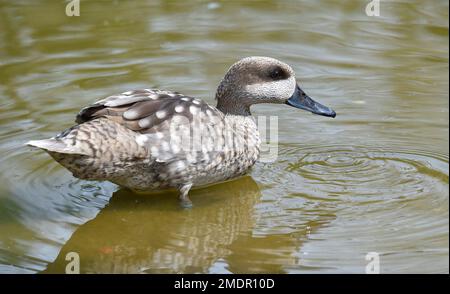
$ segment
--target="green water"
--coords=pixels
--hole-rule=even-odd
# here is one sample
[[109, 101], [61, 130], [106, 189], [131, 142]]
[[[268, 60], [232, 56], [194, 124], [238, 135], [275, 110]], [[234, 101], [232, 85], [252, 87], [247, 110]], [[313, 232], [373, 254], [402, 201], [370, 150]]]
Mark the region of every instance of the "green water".
[[[118, 1], [81, 1], [80, 17], [66, 17], [64, 1], [0, 1], [0, 273], [64, 272], [67, 252], [77, 252], [80, 257], [80, 271], [87, 273], [257, 273], [365, 273], [367, 252], [379, 252], [381, 273], [449, 273], [449, 62], [448, 1], [381, 1], [380, 17], [369, 17], [364, 12], [367, 1]], [[160, 87], [199, 97], [213, 104], [216, 87], [228, 67], [239, 58], [253, 55], [273, 56], [292, 66], [303, 89], [312, 97], [336, 110], [336, 120], [320, 117], [281, 105], [259, 105], [252, 108], [255, 115], [279, 115], [279, 153], [275, 163], [257, 163], [249, 177], [195, 191], [191, 197], [196, 206], [190, 210], [180, 210], [175, 194], [134, 195], [111, 184], [78, 180], [41, 151], [23, 146], [25, 141], [50, 137], [72, 125], [78, 109], [98, 99], [135, 88]]]

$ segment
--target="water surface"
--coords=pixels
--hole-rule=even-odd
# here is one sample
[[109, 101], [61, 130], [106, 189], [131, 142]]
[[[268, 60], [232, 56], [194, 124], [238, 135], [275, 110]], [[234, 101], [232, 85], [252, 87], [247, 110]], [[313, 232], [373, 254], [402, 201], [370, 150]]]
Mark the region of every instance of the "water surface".
[[[381, 273], [449, 273], [449, 148], [448, 1], [382, 1], [380, 17], [368, 17], [364, 12], [367, 1], [192, 1], [81, 1], [81, 16], [69, 18], [64, 13], [66, 3], [47, 0], [0, 1], [0, 273], [45, 273], [64, 272], [66, 253], [74, 251], [80, 253], [82, 273], [232, 273], [261, 272], [282, 273], [364, 273], [367, 252], [379, 252]], [[274, 163], [258, 163], [248, 177], [195, 191], [191, 197], [195, 205], [193, 210], [180, 210], [174, 193], [159, 194], [148, 197], [133, 194], [112, 184], [78, 180], [42, 152], [22, 145], [30, 139], [47, 138], [72, 125], [77, 111], [89, 103], [109, 95], [137, 88], [161, 87], [200, 97], [213, 104], [216, 87], [228, 67], [237, 60], [248, 55], [261, 55], [279, 58], [292, 66], [303, 89], [317, 100], [335, 109], [338, 115], [334, 120], [317, 116], [281, 105], [260, 105], [253, 107], [254, 114], [263, 116], [278, 115], [280, 150]]]

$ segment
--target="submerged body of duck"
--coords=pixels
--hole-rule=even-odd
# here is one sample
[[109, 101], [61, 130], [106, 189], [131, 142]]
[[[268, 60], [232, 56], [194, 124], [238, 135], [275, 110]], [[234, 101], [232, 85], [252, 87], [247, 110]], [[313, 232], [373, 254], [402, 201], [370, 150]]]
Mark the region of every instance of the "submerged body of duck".
[[298, 87], [293, 70], [286, 64], [268, 57], [249, 57], [241, 60], [231, 67], [221, 82], [216, 93], [217, 107], [211, 106], [201, 100], [175, 92], [152, 89], [135, 90], [108, 97], [82, 109], [75, 120], [78, 124], [50, 139], [31, 141], [26, 144], [44, 149], [58, 162], [72, 172], [75, 177], [90, 180], [107, 180], [138, 191], [148, 191], [172, 188], [179, 189], [183, 206], [190, 206], [190, 201], [187, 195], [191, 187], [206, 185], [231, 179], [245, 174], [257, 161], [260, 151], [260, 141], [258, 129], [250, 111], [250, 105], [261, 103], [283, 103], [321, 115], [335, 117], [335, 111], [312, 100]]

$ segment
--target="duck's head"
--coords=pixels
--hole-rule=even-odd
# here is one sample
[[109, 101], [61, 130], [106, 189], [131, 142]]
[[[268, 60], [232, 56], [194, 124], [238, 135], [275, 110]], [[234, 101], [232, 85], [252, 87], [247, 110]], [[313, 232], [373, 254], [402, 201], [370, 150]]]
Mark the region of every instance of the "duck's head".
[[334, 118], [337, 114], [332, 109], [316, 102], [303, 92], [297, 83], [293, 69], [288, 65], [278, 60], [267, 57], [247, 57], [239, 61], [232, 65], [221, 82], [217, 90], [216, 97], [218, 101], [217, 108], [227, 114], [250, 115], [250, 106], [254, 104], [267, 103], [285, 104], [317, 114]]

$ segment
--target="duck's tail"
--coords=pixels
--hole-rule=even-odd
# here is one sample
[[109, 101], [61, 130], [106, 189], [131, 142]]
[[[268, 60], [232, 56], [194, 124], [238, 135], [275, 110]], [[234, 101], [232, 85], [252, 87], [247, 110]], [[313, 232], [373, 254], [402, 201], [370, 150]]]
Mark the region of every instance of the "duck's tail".
[[79, 150], [76, 149], [76, 146], [72, 146], [68, 144], [63, 140], [56, 138], [49, 138], [51, 139], [37, 140], [33, 140], [26, 143], [26, 145], [36, 147], [44, 150], [54, 159], [59, 163], [70, 171], [75, 177], [88, 180], [95, 179], [95, 170], [93, 171], [88, 168], [90, 163], [93, 159], [88, 157], [88, 156]]
[[46, 150], [46, 151], [51, 152], [67, 154], [73, 154], [84, 155], [84, 153], [80, 151], [75, 149], [74, 146], [69, 146], [62, 141], [55, 138], [49, 138], [51, 139], [36, 140], [32, 140], [27, 142], [26, 145], [35, 147]]

